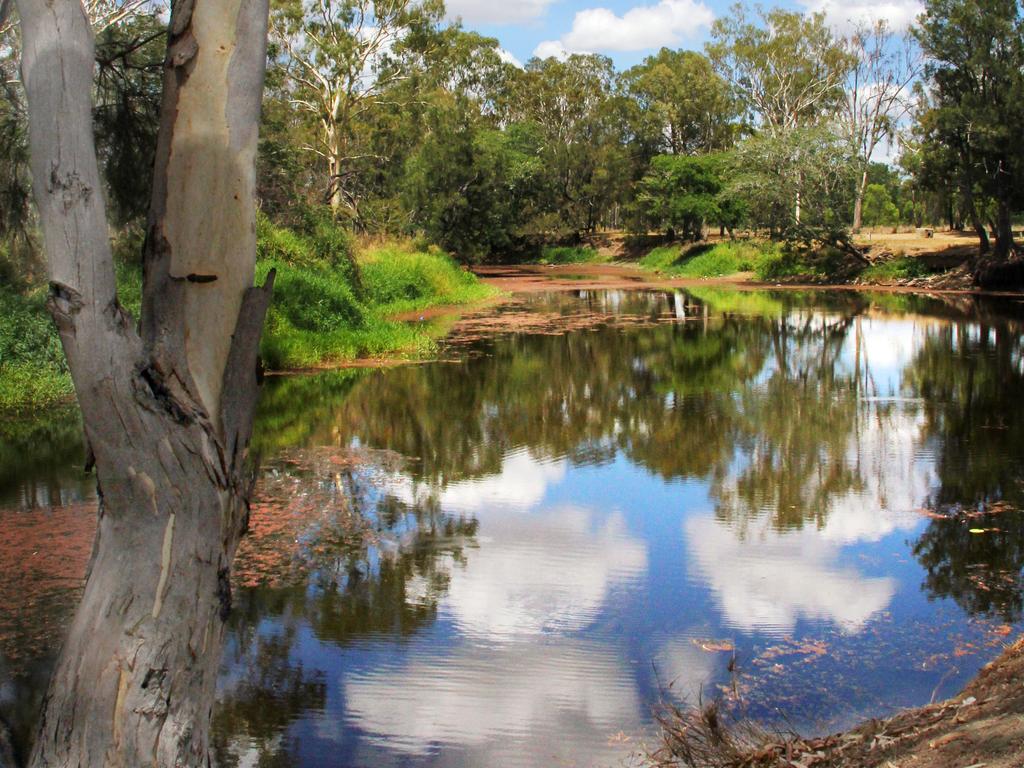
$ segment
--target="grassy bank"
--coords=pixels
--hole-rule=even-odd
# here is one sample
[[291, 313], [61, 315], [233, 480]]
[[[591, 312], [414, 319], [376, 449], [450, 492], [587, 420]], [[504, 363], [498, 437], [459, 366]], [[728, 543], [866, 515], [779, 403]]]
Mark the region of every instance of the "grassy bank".
[[278, 270], [274, 303], [268, 315], [262, 352], [268, 368], [280, 370], [311, 367], [357, 358], [388, 356], [415, 357], [432, 353], [437, 339], [436, 325], [396, 321], [394, 315], [424, 310], [434, 306], [470, 303], [488, 298], [495, 292], [436, 248], [420, 248], [410, 242], [392, 243], [353, 249], [352, 259], [332, 264], [311, 266], [302, 262], [282, 260], [266, 253], [257, 266], [257, 279], [262, 281], [271, 268]]
[[848, 255], [830, 245], [812, 249], [789, 243], [750, 239], [715, 243], [699, 243], [686, 246], [675, 244], [655, 248], [640, 260], [640, 266], [671, 277], [699, 279], [721, 277], [749, 273], [758, 281], [805, 280], [815, 283], [834, 281], [846, 282], [854, 278], [867, 282], [879, 282], [918, 276], [925, 268], [913, 258], [903, 257], [859, 271]]
[[73, 392], [71, 381], [57, 333], [45, 308], [46, 288], [40, 288], [24, 294], [0, 286], [0, 412], [37, 408], [70, 398]]
[[[357, 358], [416, 357], [431, 354], [444, 330], [444, 324], [397, 321], [393, 316], [441, 305], [465, 304], [485, 299], [495, 293], [440, 250], [408, 241], [358, 244], [343, 230], [318, 221], [300, 230], [279, 228], [261, 217], [258, 230], [257, 280], [261, 282], [272, 268], [277, 270], [274, 302], [268, 314], [262, 350], [267, 367], [276, 371], [333, 364]], [[0, 287], [0, 415], [34, 410], [73, 398], [73, 389], [57, 334], [45, 309], [46, 288], [41, 287], [26, 293]], [[137, 317], [141, 300], [141, 276], [139, 268], [120, 258], [117, 273], [121, 302]], [[123, 250], [137, 254], [138, 243], [128, 243]]]
[[722, 277], [745, 272], [752, 272], [760, 279], [765, 279], [778, 268], [785, 255], [777, 244], [763, 241], [741, 240], [708, 244], [704, 243], [686, 246], [675, 244], [656, 247], [640, 260], [640, 266], [672, 277], [693, 278], [703, 278]]
[[906, 256], [899, 257], [867, 267], [858, 277], [864, 282], [881, 283], [913, 279], [927, 276], [933, 273], [922, 260]]

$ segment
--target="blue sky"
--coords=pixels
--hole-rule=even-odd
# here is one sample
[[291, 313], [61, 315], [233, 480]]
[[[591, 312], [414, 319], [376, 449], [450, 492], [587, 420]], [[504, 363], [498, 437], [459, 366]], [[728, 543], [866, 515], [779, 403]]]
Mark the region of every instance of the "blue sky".
[[[534, 55], [558, 55], [565, 52], [594, 52], [610, 55], [619, 68], [631, 66], [662, 47], [700, 49], [708, 38], [710, 26], [714, 19], [727, 13], [734, 0], [446, 0], [450, 17], [461, 17], [466, 27], [499, 39], [504, 49], [522, 63]], [[858, 20], [886, 19], [894, 29], [903, 29], [920, 11], [920, 0], [787, 0], [781, 3], [764, 2], [766, 6], [781, 5], [790, 9], [824, 11], [835, 28], [842, 30]]]

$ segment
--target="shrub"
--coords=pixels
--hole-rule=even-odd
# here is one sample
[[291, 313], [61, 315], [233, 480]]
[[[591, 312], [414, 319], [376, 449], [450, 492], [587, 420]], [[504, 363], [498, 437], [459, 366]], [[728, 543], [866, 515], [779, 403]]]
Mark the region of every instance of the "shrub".
[[926, 264], [919, 259], [903, 256], [870, 266], [860, 273], [860, 278], [867, 281], [887, 281], [911, 279], [925, 276], [932, 273]]
[[823, 246], [813, 249], [791, 244], [785, 244], [761, 261], [756, 270], [756, 275], [759, 279], [768, 280], [791, 277], [804, 277], [812, 280], [816, 280], [849, 273], [851, 265], [847, 254], [834, 246]]
[[682, 250], [680, 246], [676, 245], [667, 245], [654, 248], [645, 256], [639, 262], [642, 267], [658, 271], [665, 271], [671, 268], [682, 257]]
[[276, 268], [277, 272], [271, 314], [278, 320], [283, 320], [297, 329], [326, 333], [342, 327], [360, 327], [365, 323], [364, 310], [348, 284], [337, 273], [313, 271], [278, 262], [264, 262], [260, 267], [258, 279], [262, 280], [271, 267]]
[[259, 260], [286, 264], [297, 267], [338, 271], [357, 292], [360, 284], [358, 272], [353, 259], [353, 240], [351, 234], [318, 209], [304, 208], [301, 218], [301, 228], [291, 229], [276, 225], [262, 213], [257, 213], [257, 252]]
[[45, 307], [46, 289], [38, 289], [26, 295], [20, 294], [10, 289], [0, 288], [0, 411], [22, 410], [43, 407], [71, 397], [73, 390], [64, 355], [56, 329]]
[[420, 356], [433, 351], [438, 330], [429, 325], [403, 323], [391, 319], [392, 314], [442, 304], [464, 303], [489, 296], [492, 291], [436, 248], [415, 252], [410, 244], [391, 243], [366, 249], [354, 266], [363, 288], [357, 293], [344, 262], [329, 268], [321, 259], [312, 267], [265, 259], [258, 264], [257, 279], [262, 282], [270, 268], [278, 269], [273, 305], [269, 311], [261, 349], [264, 360], [271, 369], [305, 368], [357, 357], [394, 354]]

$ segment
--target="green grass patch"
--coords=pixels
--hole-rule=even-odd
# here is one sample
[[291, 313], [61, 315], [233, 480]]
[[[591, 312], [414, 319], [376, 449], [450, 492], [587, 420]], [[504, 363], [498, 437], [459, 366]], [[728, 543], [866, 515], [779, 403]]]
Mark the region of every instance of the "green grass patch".
[[758, 272], [762, 264], [776, 258], [780, 249], [776, 243], [748, 240], [723, 242], [714, 244], [697, 244], [684, 249], [676, 245], [662, 246], [654, 249], [639, 261], [641, 266], [673, 277], [696, 278], [722, 277], [744, 272]]
[[600, 263], [608, 261], [607, 257], [603, 255], [595, 248], [588, 246], [543, 246], [538, 263], [546, 265], [556, 265], [590, 263]]
[[[438, 249], [391, 243], [369, 249], [354, 258], [352, 240], [345, 231], [316, 220], [302, 232], [282, 229], [259, 217], [257, 282], [262, 284], [271, 268], [277, 269], [274, 300], [267, 317], [261, 350], [267, 367], [278, 370], [313, 367], [361, 357], [421, 357], [431, 354], [451, 323], [442, 320], [412, 324], [392, 319], [393, 315], [441, 305], [464, 304], [484, 299], [496, 293]], [[40, 288], [25, 294], [0, 286], [0, 413], [29, 411], [72, 400], [74, 392], [59, 338], [45, 307], [46, 288]], [[137, 319], [141, 305], [141, 269], [138, 261], [139, 243], [127, 236], [117, 250], [115, 262], [120, 301]]]
[[414, 250], [409, 246], [390, 244], [366, 252], [357, 258], [367, 302], [377, 312], [384, 315], [421, 310], [437, 305], [470, 303], [492, 296], [494, 291], [480, 282], [475, 275], [459, 266], [452, 258], [438, 249]]
[[756, 266], [755, 273], [758, 279], [767, 281], [785, 278], [803, 278], [816, 281], [848, 273], [849, 269], [848, 257], [838, 248], [827, 246], [811, 249], [789, 244], [785, 244], [777, 247]]
[[[71, 401], [75, 394], [61, 343], [55, 326], [46, 308], [47, 288], [41, 286], [24, 293], [0, 286], [0, 415], [36, 410]], [[115, 263], [119, 300], [137, 318], [141, 303], [141, 267], [117, 257]]]
[[872, 282], [885, 282], [917, 278], [931, 274], [931, 270], [921, 260], [905, 256], [902, 256], [867, 267], [858, 275], [862, 280]]
[[292, 229], [276, 225], [260, 212], [257, 216], [257, 252], [259, 260], [287, 263], [295, 267], [317, 270], [340, 272], [348, 282], [358, 288], [358, 274], [353, 259], [354, 245], [351, 233], [329, 221], [328, 214], [310, 214], [301, 229]]
[[390, 243], [367, 249], [354, 259], [339, 259], [331, 263], [307, 260], [307, 247], [294, 262], [280, 244], [297, 242], [275, 232], [275, 246], [261, 246], [262, 257], [257, 268], [257, 282], [261, 282], [272, 267], [277, 270], [274, 300], [267, 317], [261, 352], [268, 368], [279, 370], [306, 368], [358, 358], [391, 357], [415, 358], [432, 354], [446, 327], [443, 323], [408, 323], [392, 319], [396, 314], [423, 310], [433, 306], [471, 303], [491, 296], [495, 292], [437, 248], [419, 249], [409, 243]]
[[682, 258], [682, 247], [678, 245], [667, 245], [657, 247], [653, 249], [646, 255], [640, 259], [639, 264], [644, 268], [659, 271], [670, 271]]
[[56, 329], [45, 307], [46, 289], [41, 287], [25, 295], [9, 289], [0, 288], [0, 412], [6, 413], [38, 409], [69, 399], [73, 394], [73, 387]]

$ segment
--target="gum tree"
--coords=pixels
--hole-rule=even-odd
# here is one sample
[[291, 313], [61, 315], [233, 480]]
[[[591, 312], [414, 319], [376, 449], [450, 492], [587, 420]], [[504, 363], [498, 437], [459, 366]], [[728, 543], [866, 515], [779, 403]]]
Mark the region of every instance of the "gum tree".
[[46, 694], [30, 766], [207, 766], [210, 762], [208, 727], [225, 622], [231, 606], [230, 577], [233, 554], [246, 526], [252, 480], [245, 463], [257, 388], [257, 352], [270, 286], [252, 288], [255, 260], [254, 162], [266, 51], [267, 0], [182, 0], [172, 3], [160, 127], [145, 250], [142, 318], [138, 324], [119, 305], [92, 128], [93, 34], [80, 0], [16, 0], [23, 47], [22, 70], [29, 114], [31, 171], [50, 278], [49, 309], [59, 329], [83, 415], [90, 465], [95, 467], [100, 500], [97, 536], [84, 592]]
[[990, 224], [997, 238], [991, 257], [980, 259], [974, 270], [981, 283], [998, 283], [997, 271], [1014, 251], [1012, 217], [1024, 204], [1020, 190], [1024, 167], [1024, 15], [1016, 0], [928, 0], [915, 35], [927, 58], [925, 71], [931, 83], [930, 106], [921, 119], [926, 150], [933, 155], [946, 157], [952, 163], [969, 214], [974, 218], [984, 252], [987, 239], [977, 206], [987, 197], [996, 211]]
[[[779, 146], [788, 145], [793, 154], [788, 163], [796, 169], [808, 159], [801, 142], [792, 140], [802, 131], [816, 130], [835, 115], [843, 99], [843, 85], [854, 59], [826, 24], [824, 13], [806, 14], [776, 8], [767, 11], [758, 6], [752, 17], [742, 5], [733, 5], [729, 15], [715, 22], [707, 52], [718, 73], [730, 83], [755, 131]], [[792, 216], [798, 226], [801, 222], [804, 196], [803, 185], [798, 177], [793, 189]]]
[[379, 159], [358, 146], [354, 133], [356, 124], [389, 100], [389, 91], [410, 77], [410, 64], [434, 36], [436, 22], [443, 16], [443, 6], [439, 0], [280, 0], [275, 6], [272, 28], [274, 40], [282, 52], [281, 61], [289, 86], [291, 103], [316, 122], [316, 140], [304, 148], [316, 154], [325, 163], [328, 177], [326, 198], [336, 217], [346, 212], [354, 219], [359, 219], [358, 200], [351, 179], [354, 164], [363, 159]]
[[709, 59], [694, 51], [678, 51], [662, 48], [657, 54], [646, 58], [643, 63], [625, 72], [622, 77], [625, 88], [638, 105], [659, 152], [681, 155], [701, 154], [731, 148], [738, 130], [736, 119], [737, 107], [728, 83], [715, 72]]
[[912, 85], [920, 72], [919, 51], [910, 39], [899, 41], [883, 19], [871, 25], [860, 26], [844, 41], [852, 63], [846, 79], [845, 96], [839, 112], [840, 124], [850, 143], [852, 153], [859, 168], [856, 182], [852, 230], [856, 232], [861, 228], [865, 194], [868, 184], [868, 171], [872, 156], [884, 140], [893, 138], [898, 124], [908, 113], [912, 105]]

